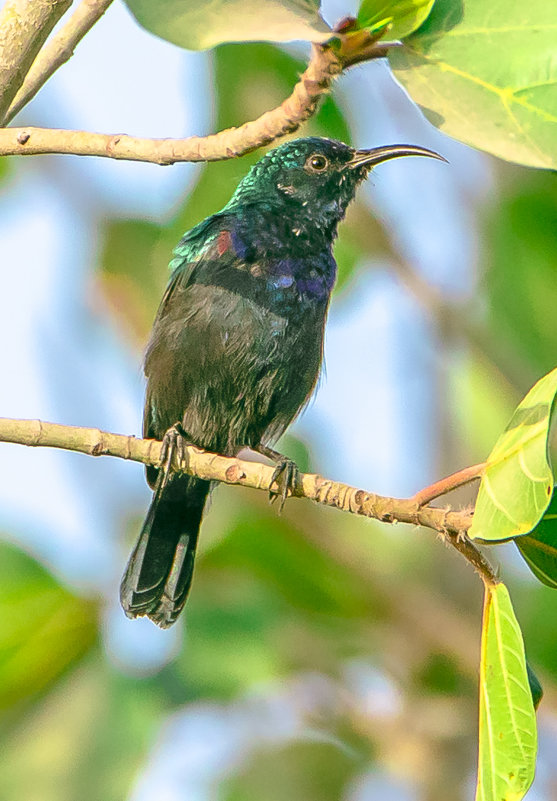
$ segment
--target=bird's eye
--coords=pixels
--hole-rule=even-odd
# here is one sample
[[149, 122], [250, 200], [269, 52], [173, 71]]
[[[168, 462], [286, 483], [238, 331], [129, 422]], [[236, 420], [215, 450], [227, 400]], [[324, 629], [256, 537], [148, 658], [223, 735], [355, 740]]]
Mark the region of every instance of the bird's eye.
[[329, 165], [329, 161], [324, 155], [320, 154], [312, 154], [306, 161], [305, 167], [308, 171], [317, 173], [325, 171]]

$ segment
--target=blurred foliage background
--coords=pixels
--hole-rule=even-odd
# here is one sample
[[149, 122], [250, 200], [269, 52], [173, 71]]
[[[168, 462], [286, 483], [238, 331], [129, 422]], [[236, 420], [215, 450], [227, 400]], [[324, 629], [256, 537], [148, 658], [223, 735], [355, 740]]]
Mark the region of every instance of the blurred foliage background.
[[[127, 622], [117, 604], [119, 578], [149, 498], [139, 466], [4, 445], [0, 450], [0, 788], [5, 801], [169, 800], [206, 801], [446, 801], [472, 798], [475, 776], [481, 585], [467, 565], [428, 532], [373, 523], [293, 500], [279, 518], [262, 493], [220, 486], [204, 522], [192, 596], [175, 629], [161, 633], [147, 621]], [[364, 147], [403, 141], [435, 148], [449, 159], [450, 167], [411, 158], [383, 166], [367, 183], [342, 227], [336, 250], [340, 271], [327, 334], [327, 371], [315, 402], [281, 445], [303, 467], [386, 494], [407, 495], [447, 472], [484, 459], [515, 406], [533, 382], [554, 367], [557, 344], [557, 176], [493, 160], [446, 138], [428, 124], [382, 63], [361, 65], [343, 78], [303, 133], [330, 136]], [[223, 205], [257, 155], [203, 166], [158, 167], [59, 157], [0, 162], [1, 367], [0, 413], [139, 434], [142, 403], [141, 358], [150, 324], [167, 280], [170, 252], [185, 230]], [[123, 8], [115, 5], [82, 44], [73, 59], [20, 116], [21, 122], [165, 136], [207, 132], [243, 122], [280, 103], [304, 67], [304, 48], [227, 44], [210, 53], [184, 54], [141, 31]], [[554, 799], [557, 793], [556, 630], [557, 595], [531, 578], [509, 545], [489, 550], [509, 584], [529, 655], [547, 693], [540, 709], [540, 759], [532, 799]], [[331, 22], [349, 9], [329, 1], [324, 14]]]

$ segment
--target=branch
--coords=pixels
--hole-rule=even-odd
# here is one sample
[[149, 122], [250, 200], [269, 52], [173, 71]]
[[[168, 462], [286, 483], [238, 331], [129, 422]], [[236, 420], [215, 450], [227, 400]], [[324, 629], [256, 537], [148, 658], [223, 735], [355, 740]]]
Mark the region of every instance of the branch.
[[3, 118], [38, 53], [54, 26], [70, 6], [73, 0], [7, 0], [0, 14], [0, 119]]
[[318, 102], [329, 89], [334, 78], [347, 68], [362, 61], [385, 56], [389, 47], [398, 43], [379, 43], [376, 38], [362, 31], [359, 36], [338, 34], [331, 45], [313, 45], [310, 62], [290, 96], [278, 107], [237, 128], [230, 128], [205, 137], [194, 136], [183, 139], [148, 139], [119, 134], [103, 134], [91, 132], [30, 127], [8, 128], [0, 130], [0, 155], [33, 155], [50, 153], [95, 156], [155, 163], [165, 165], [181, 162], [215, 161], [241, 156], [294, 131], [315, 112]]
[[13, 100], [2, 122], [6, 126], [24, 106], [30, 101], [56, 70], [71, 58], [77, 45], [85, 35], [102, 16], [113, 0], [83, 0], [76, 11], [64, 26], [41, 51], [33, 63], [22, 85]]
[[[443, 535], [452, 546], [461, 553], [480, 575], [484, 582], [491, 585], [496, 584], [498, 580], [492, 568], [474, 544], [465, 536], [473, 518], [469, 511], [457, 511], [437, 508], [427, 505], [420, 506], [414, 498], [400, 499], [378, 495], [312, 474], [301, 474], [293, 495], [347, 512], [390, 523], [403, 522], [430, 528]], [[34, 420], [20, 420], [0, 418], [0, 441], [28, 445], [60, 448], [95, 456], [108, 455], [156, 466], [161, 463], [161, 442], [154, 440], [146, 440], [104, 432], [97, 429], [66, 426]], [[174, 469], [208, 480], [240, 485], [269, 492], [274, 486], [272, 482], [274, 468], [265, 464], [212, 454], [188, 445], [186, 463], [173, 465]]]
[[424, 488], [412, 496], [412, 500], [420, 506], [428, 504], [433, 500], [440, 497], [445, 494], [481, 478], [485, 470], [485, 463], [480, 463], [465, 468], [454, 473]]

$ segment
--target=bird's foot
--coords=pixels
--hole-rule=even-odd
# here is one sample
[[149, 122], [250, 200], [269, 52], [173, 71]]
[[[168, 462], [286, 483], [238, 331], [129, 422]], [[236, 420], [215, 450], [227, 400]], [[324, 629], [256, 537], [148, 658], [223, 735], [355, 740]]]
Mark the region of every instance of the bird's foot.
[[271, 485], [276, 484], [278, 490], [270, 489], [269, 494], [269, 498], [271, 503], [278, 500], [278, 513], [282, 512], [287, 497], [294, 494], [299, 478], [299, 469], [294, 461], [266, 446], [261, 445], [255, 450], [275, 462], [276, 466], [272, 476]]
[[273, 473], [272, 482], [277, 484], [278, 492], [270, 491], [270, 501], [273, 502], [278, 499], [278, 512], [282, 512], [286, 498], [294, 493], [299, 477], [299, 470], [295, 462], [286, 457], [282, 456]]
[[162, 440], [159, 473], [157, 485], [157, 490], [162, 491], [167, 485], [170, 479], [172, 472], [172, 465], [175, 460], [181, 464], [185, 462], [187, 454], [186, 449], [190, 443], [187, 438], [187, 435], [180, 422], [177, 422], [166, 431]]

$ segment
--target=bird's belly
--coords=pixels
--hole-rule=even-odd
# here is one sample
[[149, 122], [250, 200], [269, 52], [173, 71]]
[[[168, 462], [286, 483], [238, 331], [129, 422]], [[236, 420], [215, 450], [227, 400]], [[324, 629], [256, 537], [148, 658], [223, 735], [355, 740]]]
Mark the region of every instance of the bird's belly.
[[[171, 387], [173, 414], [178, 416], [191, 440], [201, 447], [231, 454], [243, 446], [256, 446], [262, 439], [269, 440], [277, 436], [296, 415], [311, 393], [318, 377], [321, 360], [324, 314], [282, 315], [226, 289], [205, 287], [191, 287], [200, 302], [197, 313], [184, 322], [179, 335], [173, 338], [174, 352]], [[172, 425], [167, 416], [165, 424]]]

